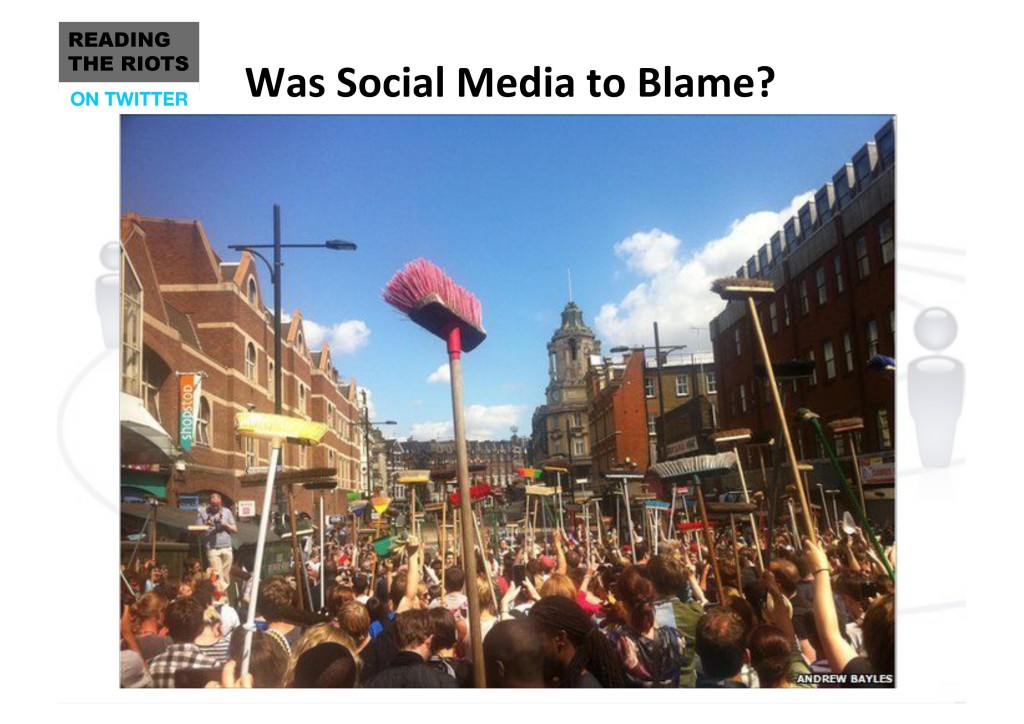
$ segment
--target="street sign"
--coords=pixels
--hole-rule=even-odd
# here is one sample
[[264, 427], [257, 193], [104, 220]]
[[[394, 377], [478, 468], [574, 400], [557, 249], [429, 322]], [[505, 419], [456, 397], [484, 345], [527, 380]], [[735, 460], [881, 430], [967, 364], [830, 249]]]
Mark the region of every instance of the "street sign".
[[239, 518], [250, 518], [256, 516], [256, 504], [254, 500], [240, 500], [237, 504]]
[[199, 495], [178, 495], [178, 508], [182, 510], [199, 510]]

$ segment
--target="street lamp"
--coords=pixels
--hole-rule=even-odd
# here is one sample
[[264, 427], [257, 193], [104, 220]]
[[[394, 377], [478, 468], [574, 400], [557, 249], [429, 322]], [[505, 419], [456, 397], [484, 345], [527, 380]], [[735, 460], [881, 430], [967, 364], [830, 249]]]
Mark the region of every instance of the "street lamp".
[[[661, 356], [663, 351], [666, 355], [684, 348], [688, 345], [673, 345], [663, 349], [660, 344], [658, 324], [655, 320], [653, 324], [655, 344], [654, 349], [656, 356], [656, 371], [658, 383], [659, 418], [664, 428], [664, 397]], [[664, 451], [663, 434], [657, 434], [657, 449], [659, 463], [665, 459]], [[631, 351], [629, 347], [622, 346], [611, 348], [610, 353], [621, 353]], [[652, 348], [647, 346], [640, 346], [645, 352]], [[643, 363], [646, 370], [646, 356]]]
[[[334, 250], [356, 251], [357, 246], [353, 242], [341, 240], [329, 240], [316, 244], [281, 244], [280, 204], [273, 204], [273, 244], [251, 244], [229, 245], [229, 249], [236, 251], [246, 251], [259, 258], [267, 265], [274, 290], [274, 331], [275, 335], [274, 358], [275, 369], [274, 380], [274, 413], [280, 415], [282, 411], [282, 322], [281, 297], [282, 293], [281, 271], [282, 265], [281, 248], [323, 248]], [[273, 249], [273, 263], [272, 263], [256, 249]], [[278, 495], [278, 510], [284, 513], [284, 499]]]

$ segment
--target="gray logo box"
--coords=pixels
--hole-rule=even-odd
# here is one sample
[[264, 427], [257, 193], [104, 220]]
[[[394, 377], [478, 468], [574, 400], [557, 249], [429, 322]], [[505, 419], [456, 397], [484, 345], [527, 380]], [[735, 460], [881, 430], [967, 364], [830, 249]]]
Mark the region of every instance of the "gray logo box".
[[124, 22], [59, 22], [60, 82], [199, 82], [199, 22], [140, 23]]

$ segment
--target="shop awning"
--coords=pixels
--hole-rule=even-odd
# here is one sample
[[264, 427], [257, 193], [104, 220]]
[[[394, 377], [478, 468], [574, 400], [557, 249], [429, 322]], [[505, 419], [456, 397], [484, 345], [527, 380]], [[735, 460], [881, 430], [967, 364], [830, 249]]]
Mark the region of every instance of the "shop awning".
[[171, 437], [145, 407], [142, 399], [122, 392], [120, 398], [121, 444], [121, 465], [144, 464], [157, 464], [173, 462], [180, 456], [180, 452]]
[[151, 496], [161, 500], [167, 500], [167, 481], [169, 474], [165, 472], [159, 472], [136, 470], [121, 468], [121, 485], [122, 497], [135, 491], [143, 496]]

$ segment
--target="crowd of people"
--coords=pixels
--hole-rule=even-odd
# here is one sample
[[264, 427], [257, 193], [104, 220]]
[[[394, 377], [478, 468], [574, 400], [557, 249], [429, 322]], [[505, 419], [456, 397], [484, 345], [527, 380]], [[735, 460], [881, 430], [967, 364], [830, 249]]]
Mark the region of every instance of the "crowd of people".
[[[248, 589], [242, 586], [233, 607], [222, 573], [188, 557], [181, 577], [172, 577], [152, 560], [121, 572], [137, 593], [126, 597], [121, 616], [121, 684], [125, 687], [457, 688], [474, 686], [467, 590], [476, 588], [487, 687], [642, 688], [773, 688], [895, 685], [894, 587], [879, 556], [862, 534], [836, 536], [826, 530], [815, 545], [779, 527], [759, 555], [741, 532], [734, 543], [728, 530], [717, 533], [714, 545], [718, 576], [700, 536], [658, 542], [657, 552], [645, 541], [620, 546], [617, 538], [554, 530], [529, 536], [496, 529], [483, 556], [476, 550], [478, 579], [467, 580], [462, 552], [423, 545], [414, 537], [391, 556], [376, 556], [370, 542], [355, 543], [342, 528], [332, 530], [326, 551], [315, 551], [306, 566], [309, 584], [284, 575], [264, 579], [259, 587], [249, 673], [239, 677]], [[320, 601], [322, 585], [324, 606], [313, 613], [300, 600]], [[895, 546], [883, 550], [894, 568]]]

